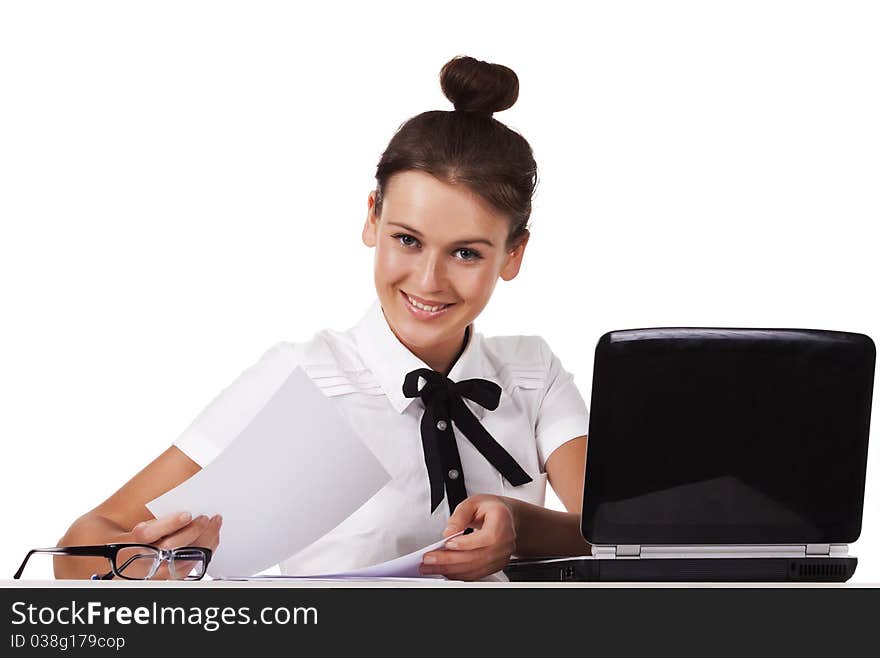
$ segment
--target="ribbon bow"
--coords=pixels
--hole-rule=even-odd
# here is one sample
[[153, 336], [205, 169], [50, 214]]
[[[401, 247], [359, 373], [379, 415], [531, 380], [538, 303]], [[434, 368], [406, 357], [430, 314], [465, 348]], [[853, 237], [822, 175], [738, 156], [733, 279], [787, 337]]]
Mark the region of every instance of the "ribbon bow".
[[[458, 503], [467, 497], [462, 465], [451, 425], [452, 421], [477, 450], [514, 486], [532, 482], [531, 478], [514, 459], [490, 434], [468, 408], [463, 399], [467, 398], [491, 411], [498, 407], [501, 389], [496, 383], [482, 379], [469, 379], [455, 383], [442, 374], [430, 369], [420, 368], [408, 373], [403, 384], [403, 393], [408, 398], [420, 397], [426, 406], [420, 426], [423, 449], [430, 483], [432, 514], [443, 498], [445, 489], [451, 515]], [[419, 377], [427, 382], [422, 388], [418, 388]]]

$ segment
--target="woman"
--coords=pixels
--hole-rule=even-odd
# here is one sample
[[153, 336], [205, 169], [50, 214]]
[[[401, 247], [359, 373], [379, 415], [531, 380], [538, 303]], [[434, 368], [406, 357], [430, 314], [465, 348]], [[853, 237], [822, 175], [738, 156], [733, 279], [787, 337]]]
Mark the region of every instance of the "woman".
[[[412, 551], [470, 526], [476, 530], [425, 556], [421, 571], [462, 580], [503, 579], [502, 570], [512, 555], [578, 555], [590, 552], [579, 531], [586, 445], [587, 409], [571, 378], [541, 338], [529, 336], [484, 337], [474, 330], [474, 321], [487, 304], [499, 278], [508, 281], [517, 276], [529, 238], [528, 224], [537, 168], [527, 141], [491, 116], [511, 106], [518, 96], [518, 78], [509, 68], [459, 56], [441, 70], [441, 86], [456, 110], [426, 112], [410, 119], [396, 132], [377, 166], [377, 188], [369, 194], [362, 241], [375, 250], [374, 278], [378, 299], [356, 326], [345, 332], [324, 330], [305, 343], [276, 345], [223, 392], [196, 419], [179, 440], [106, 501], [74, 522], [59, 545], [129, 542], [151, 543], [166, 548], [194, 545], [217, 549], [222, 519], [183, 515], [154, 519], [144, 504], [195, 474], [235, 438], [295, 367], [301, 366], [350, 421], [393, 478], [380, 492], [330, 533], [280, 565], [289, 574], [326, 573], [375, 564]], [[107, 566], [101, 560], [56, 558], [56, 577], [83, 578]], [[569, 512], [553, 511], [542, 507], [547, 479]]]

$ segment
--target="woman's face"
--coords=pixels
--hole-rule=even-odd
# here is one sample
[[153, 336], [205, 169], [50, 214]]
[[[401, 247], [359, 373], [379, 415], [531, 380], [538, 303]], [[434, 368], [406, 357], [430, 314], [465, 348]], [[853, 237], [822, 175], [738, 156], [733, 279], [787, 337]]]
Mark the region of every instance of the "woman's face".
[[506, 248], [510, 224], [506, 217], [464, 185], [443, 182], [424, 172], [406, 171], [393, 175], [387, 184], [380, 217], [374, 216], [375, 191], [368, 198], [368, 213], [363, 231], [363, 243], [375, 249], [374, 279], [378, 295], [388, 323], [400, 341], [434, 369], [444, 369], [461, 348], [465, 328], [478, 316], [488, 302], [498, 278], [510, 280], [518, 273], [528, 236], [512, 249]]

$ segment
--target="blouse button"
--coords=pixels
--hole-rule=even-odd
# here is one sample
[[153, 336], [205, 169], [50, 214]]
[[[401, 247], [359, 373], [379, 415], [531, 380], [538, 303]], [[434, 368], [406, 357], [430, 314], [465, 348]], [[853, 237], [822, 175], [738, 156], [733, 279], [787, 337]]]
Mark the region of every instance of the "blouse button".
[[457, 469], [452, 469], [448, 471], [448, 477], [453, 480], [455, 480], [459, 477], [459, 473]]
[[436, 425], [437, 429], [441, 431], [445, 431], [446, 430], [448, 426], [447, 421], [443, 420], [439, 420]]

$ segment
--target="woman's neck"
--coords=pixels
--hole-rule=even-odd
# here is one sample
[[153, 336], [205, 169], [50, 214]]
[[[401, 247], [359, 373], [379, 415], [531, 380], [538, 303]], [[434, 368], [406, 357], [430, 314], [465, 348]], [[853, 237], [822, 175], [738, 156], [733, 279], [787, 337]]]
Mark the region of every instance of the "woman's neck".
[[428, 349], [414, 349], [401, 340], [392, 327], [392, 332], [401, 344], [433, 370], [447, 376], [466, 348], [470, 335], [470, 325], [465, 330], [462, 337]]
[[460, 341], [451, 342], [448, 346], [439, 346], [429, 352], [425, 352], [421, 353], [410, 350], [433, 370], [447, 376], [467, 346], [470, 334], [470, 325], [465, 330], [463, 335]]

